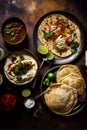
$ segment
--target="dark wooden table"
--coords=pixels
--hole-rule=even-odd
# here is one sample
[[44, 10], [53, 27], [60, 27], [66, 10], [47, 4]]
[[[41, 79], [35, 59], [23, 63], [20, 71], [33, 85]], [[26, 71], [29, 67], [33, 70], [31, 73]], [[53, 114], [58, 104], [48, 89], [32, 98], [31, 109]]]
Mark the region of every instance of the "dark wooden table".
[[[51, 11], [58, 10], [62, 10], [71, 13], [76, 16], [83, 25], [85, 28], [86, 31], [87, 29], [87, 17], [86, 0], [82, 1], [83, 0], [72, 0], [74, 1], [68, 0], [4, 0], [0, 0], [0, 28], [5, 19], [16, 16], [17, 17], [21, 18], [25, 23], [27, 28], [27, 37], [22, 45], [19, 46], [19, 49], [22, 48], [27, 48], [33, 52], [37, 58], [39, 64], [40, 66], [41, 60], [38, 56], [35, 51], [33, 40], [33, 30], [38, 19], [45, 14]], [[23, 103], [23, 97], [21, 96], [21, 92], [23, 88], [20, 88], [8, 82], [4, 75], [4, 81], [2, 86], [0, 87], [10, 87], [14, 89], [17, 93], [19, 96], [19, 103], [18, 107], [15, 112], [8, 113], [0, 111], [0, 129], [24, 129], [22, 130], [29, 129], [55, 129], [87, 129], [87, 106], [79, 113], [74, 116], [65, 118], [65, 117], [56, 116], [49, 111], [45, 106], [41, 98], [37, 100], [37, 107], [41, 107], [42, 108], [42, 112], [38, 119], [34, 117], [33, 118], [33, 113], [30, 113], [25, 110]], [[44, 63], [44, 65], [41, 70], [39, 74], [35, 88], [32, 91], [32, 95], [35, 96], [40, 93], [40, 86], [41, 80], [45, 72], [52, 67], [48, 63]], [[71, 63], [73, 64], [80, 65], [84, 65], [85, 61], [85, 51], [87, 47], [86, 43], [87, 41], [86, 39], [85, 42], [85, 46], [82, 53], [81, 54], [76, 60]], [[5, 52], [5, 56], [9, 51], [16, 50], [18, 47], [14, 47], [9, 46], [3, 41], [1, 33], [0, 34], [0, 46], [2, 46], [4, 48]], [[3, 73], [3, 66], [5, 59], [4, 57], [4, 60], [0, 62], [0, 72]], [[29, 84], [24, 86], [25, 88], [29, 87], [28, 88], [32, 87], [32, 84]]]

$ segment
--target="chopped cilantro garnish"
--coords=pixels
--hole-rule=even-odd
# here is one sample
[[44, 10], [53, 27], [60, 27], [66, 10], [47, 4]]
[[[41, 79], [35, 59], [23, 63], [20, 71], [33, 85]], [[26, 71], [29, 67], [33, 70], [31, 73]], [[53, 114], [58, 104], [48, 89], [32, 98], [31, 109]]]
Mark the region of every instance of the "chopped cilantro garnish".
[[8, 27], [8, 29], [12, 27], [12, 23], [8, 23], [6, 26], [7, 29]]
[[21, 61], [14, 69], [14, 72], [16, 76], [20, 71], [23, 67], [24, 69], [24, 65]]
[[74, 30], [72, 28], [70, 31], [70, 34], [74, 33]]
[[50, 33], [44, 33], [44, 38], [47, 40], [52, 37], [52, 32], [48, 32]]
[[18, 65], [19, 69], [25, 68], [24, 67], [24, 65], [21, 61]]
[[72, 52], [73, 54], [77, 52], [77, 47], [76, 49], [72, 49]]
[[77, 51], [77, 47], [78, 49], [79, 43], [76, 41], [71, 44], [72, 53], [76, 53]]
[[17, 65], [14, 69], [15, 76], [17, 73], [18, 75], [19, 69], [19, 67]]
[[20, 55], [20, 59], [23, 60], [24, 60], [24, 56], [22, 55]]
[[17, 75], [16, 78], [18, 81], [22, 80], [22, 76], [21, 75]]
[[39, 117], [42, 111], [42, 109], [41, 108], [37, 108], [34, 112], [33, 116], [37, 118]]
[[71, 45], [71, 49], [74, 49], [78, 47], [79, 45], [80, 44], [76, 41], [74, 41]]

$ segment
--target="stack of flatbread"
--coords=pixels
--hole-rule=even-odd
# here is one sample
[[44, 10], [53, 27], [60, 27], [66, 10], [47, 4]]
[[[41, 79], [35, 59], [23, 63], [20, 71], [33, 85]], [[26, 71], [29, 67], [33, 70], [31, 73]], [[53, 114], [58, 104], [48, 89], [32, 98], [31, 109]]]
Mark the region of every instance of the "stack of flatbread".
[[69, 114], [74, 108], [78, 102], [79, 100], [79, 96], [81, 100], [82, 99], [85, 99], [86, 95], [86, 90], [85, 92], [86, 84], [84, 78], [80, 71], [78, 67], [74, 65], [69, 64], [67, 65], [62, 65], [58, 70], [56, 76], [57, 83], [54, 83], [50, 85], [47, 89], [46, 93], [44, 94], [44, 98], [47, 105], [51, 111], [52, 111], [57, 114], [62, 115]]

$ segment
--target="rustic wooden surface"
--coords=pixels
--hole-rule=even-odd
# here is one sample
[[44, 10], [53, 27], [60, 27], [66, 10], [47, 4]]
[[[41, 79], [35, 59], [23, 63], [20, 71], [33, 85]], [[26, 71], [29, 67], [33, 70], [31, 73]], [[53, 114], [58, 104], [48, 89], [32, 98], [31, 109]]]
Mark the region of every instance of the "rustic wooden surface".
[[[87, 12], [86, 1], [78, 0], [31, 0], [0, 0], [0, 27], [1, 29], [2, 24], [7, 18], [16, 16], [22, 19], [26, 25], [27, 29], [27, 37], [22, 45], [14, 48], [10, 46], [7, 45], [3, 40], [1, 33], [0, 34], [0, 46], [2, 46], [4, 48], [5, 52], [5, 57], [9, 51], [15, 50], [19, 47], [19, 49], [22, 48], [27, 48], [33, 52], [35, 54], [40, 66], [41, 60], [35, 52], [35, 50], [33, 40], [33, 30], [38, 19], [45, 14], [51, 11], [60, 10], [66, 11], [71, 13], [76, 16], [86, 29], [87, 29]], [[50, 113], [48, 109], [45, 106], [42, 100], [43, 99], [38, 99], [37, 103], [37, 107], [41, 106], [40, 107], [42, 108], [42, 112], [39, 118], [35, 119], [37, 118], [33, 117], [33, 114], [26, 111], [23, 105], [23, 100], [24, 100], [21, 95], [22, 88], [17, 87], [8, 82], [4, 75], [4, 82], [2, 86], [0, 87], [11, 87], [16, 91], [19, 96], [19, 100], [20, 100], [17, 110], [11, 113], [8, 113], [0, 111], [0, 129], [24, 129], [22, 130], [29, 129], [55, 129], [87, 129], [87, 107], [85, 107], [83, 111], [82, 111], [78, 114], [72, 117], [68, 117], [66, 118], [58, 116], [53, 115], [55, 114]], [[44, 63], [44, 65], [41, 70], [35, 87], [32, 92], [32, 95], [35, 96], [40, 93], [40, 86], [41, 80], [44, 74], [48, 69], [52, 67], [48, 63]], [[85, 51], [87, 46], [86, 44], [87, 40], [85, 40], [85, 46], [82, 53], [77, 60], [76, 60], [71, 63], [78, 65], [84, 65], [85, 61]], [[4, 59], [4, 60], [0, 62], [0, 70], [2, 74], [3, 72], [3, 66], [5, 58]], [[33, 86], [31, 84], [23, 86], [26, 88], [27, 86], [28, 88]]]

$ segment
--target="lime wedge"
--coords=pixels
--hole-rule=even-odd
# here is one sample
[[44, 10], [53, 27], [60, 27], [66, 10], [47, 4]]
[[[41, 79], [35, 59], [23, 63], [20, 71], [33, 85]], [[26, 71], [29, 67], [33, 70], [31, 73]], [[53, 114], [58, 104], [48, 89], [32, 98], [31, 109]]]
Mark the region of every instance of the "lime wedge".
[[54, 54], [53, 53], [49, 51], [46, 56], [47, 59], [49, 60], [53, 60], [54, 58]]
[[37, 49], [37, 51], [41, 54], [46, 55], [48, 52], [48, 48], [47, 47], [43, 45], [39, 45]]
[[31, 90], [29, 89], [23, 89], [22, 94], [23, 97], [27, 97], [31, 95]]

